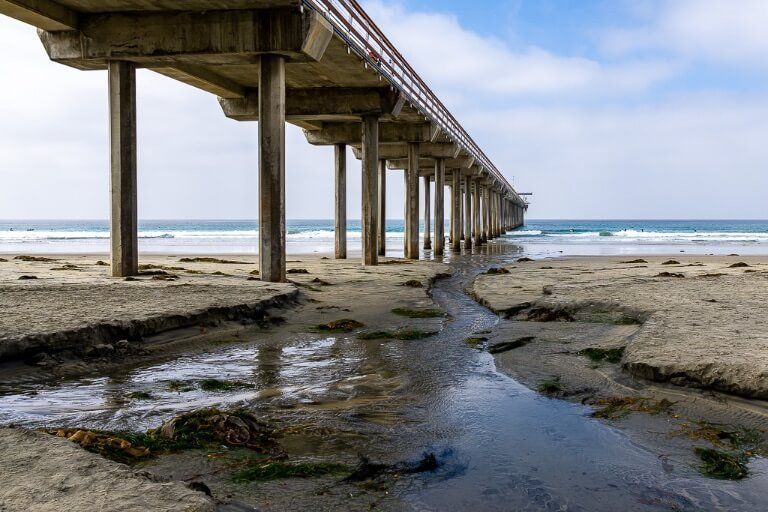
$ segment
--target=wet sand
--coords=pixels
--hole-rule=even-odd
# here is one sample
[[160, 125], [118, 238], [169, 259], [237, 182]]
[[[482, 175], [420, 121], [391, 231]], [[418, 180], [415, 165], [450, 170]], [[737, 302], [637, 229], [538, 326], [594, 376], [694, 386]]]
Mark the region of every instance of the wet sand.
[[[723, 482], [701, 476], [693, 448], [704, 445], [720, 446], [720, 439], [699, 438], [700, 419], [757, 427], [765, 426], [759, 402], [716, 392], [638, 380], [622, 370], [620, 363], [593, 362], [573, 351], [578, 346], [620, 347], [619, 341], [637, 334], [640, 325], [625, 318], [639, 312], [630, 308], [589, 310], [590, 317], [571, 322], [503, 320], [468, 296], [476, 276], [494, 263], [544, 273], [562, 262], [512, 263], [518, 248], [492, 245], [488, 252], [457, 258], [449, 265], [426, 262], [401, 262], [364, 269], [357, 260], [342, 262], [303, 257], [292, 258], [289, 267], [304, 268], [310, 273], [290, 275], [300, 295], [291, 305], [267, 311], [271, 322], [251, 324], [225, 321], [203, 333], [198, 326], [147, 337], [140, 346], [149, 353], [128, 357], [84, 361], [78, 373], [54, 374], [50, 369], [26, 365], [2, 373], [6, 380], [0, 391], [0, 424], [14, 423], [28, 427], [75, 427], [143, 432], [179, 414], [208, 407], [231, 410], [243, 407], [271, 426], [288, 464], [341, 464], [350, 469], [341, 474], [239, 483], [233, 476], [262, 456], [247, 450], [223, 447], [179, 451], [137, 462], [133, 467], [173, 481], [206, 483], [219, 504], [243, 503], [261, 510], [561, 510], [756, 510], [763, 505], [768, 463], [751, 457], [752, 476], [741, 482]], [[412, 465], [431, 452], [439, 467], [423, 474], [390, 473], [358, 483], [343, 480], [358, 464], [360, 454], [391, 469]], [[655, 408], [665, 397], [672, 406], [594, 419], [591, 412], [606, 408], [600, 400], [628, 396], [646, 400]], [[497, 372], [496, 368], [535, 389], [544, 381], [558, 375], [563, 389], [548, 396], [590, 404], [592, 408], [546, 397]], [[363, 334], [379, 331], [394, 332], [438, 333], [420, 340], [366, 339]], [[318, 327], [345, 318], [364, 324], [347, 332], [323, 331]], [[508, 301], [506, 287], [499, 286], [493, 295], [508, 315], [520, 301]], [[203, 381], [211, 378], [247, 385], [226, 390], [204, 389]], [[531, 340], [492, 356], [482, 349], [532, 336]], [[538, 284], [522, 288], [532, 300], [557, 295]], [[441, 310], [447, 314], [413, 319], [394, 312]], [[579, 269], [579, 283], [597, 270]], [[635, 267], [643, 265], [610, 263], [599, 268]], [[435, 281], [445, 271], [454, 275]]]
[[[148, 256], [141, 262], [179, 277], [171, 282], [142, 275], [136, 282], [109, 278], [93, 256], [57, 256], [58, 262], [8, 260], [0, 263], [1, 286], [24, 298], [4, 321], [21, 333], [30, 314], [45, 340], [57, 340], [56, 326], [71, 332], [73, 322], [115, 323], [156, 318], [186, 318], [188, 311], [257, 302], [283, 292], [290, 300], [269, 305], [259, 323], [224, 314], [214, 322], [169, 331], [164, 328], [131, 342], [138, 350], [121, 350], [117, 338], [98, 340], [114, 347], [105, 354], [101, 348], [95, 353], [42, 345], [49, 357], [6, 361], [1, 373], [0, 389], [21, 399], [2, 423], [19, 423], [29, 426], [72, 426], [140, 432], [182, 412], [209, 407], [233, 408], [248, 403], [260, 409], [259, 416], [273, 423], [291, 460], [342, 463], [354, 468], [359, 452], [398, 463], [397, 457], [368, 444], [403, 421], [385, 405], [407, 384], [406, 377], [387, 370], [380, 360], [393, 343], [417, 343], [421, 341], [357, 340], [357, 333], [385, 330], [394, 333], [417, 331], [439, 332], [445, 317], [413, 318], [392, 312], [435, 308], [428, 294], [431, 284], [451, 269], [446, 264], [388, 259], [377, 268], [363, 268], [357, 259], [337, 261], [317, 256], [296, 256], [289, 259], [290, 284], [276, 285], [247, 280], [258, 267], [249, 258], [221, 257], [245, 263], [182, 262], [176, 256]], [[239, 449], [212, 458], [207, 450], [165, 455], [138, 466], [161, 478], [185, 482], [205, 480], [221, 503], [259, 503], [262, 509], [311, 508], [316, 504], [353, 510], [375, 503], [380, 508], [392, 499], [385, 494], [362, 492], [355, 485], [340, 485], [337, 477], [268, 481], [259, 486], [235, 484], [231, 476], [255, 455]], [[207, 377], [227, 382], [255, 380], [259, 386], [224, 393], [199, 390], [198, 385]], [[3, 470], [24, 474], [28, 461], [0, 455]], [[347, 318], [360, 324], [348, 333], [330, 329], [326, 335], [321, 327]], [[9, 488], [3, 498], [10, 504], [24, 502], [23, 487]], [[79, 473], [79, 460], [56, 464], [55, 471]], [[0, 430], [3, 450], [15, 451], [10, 438], [19, 434]], [[35, 510], [59, 510], [56, 500], [41, 499]], [[48, 473], [27, 474], [33, 484], [45, 487]], [[73, 494], [87, 500], [87, 480], [73, 487]], [[60, 379], [67, 379], [60, 394], [44, 395]], [[119, 510], [119, 491], [101, 510]], [[170, 390], [171, 380], [182, 380], [190, 389]], [[41, 450], [57, 452], [56, 443], [41, 443]], [[16, 275], [36, 275], [40, 279], [17, 281]], [[128, 492], [134, 483], [128, 479], [118, 489]], [[143, 392], [152, 400], [129, 398]], [[109, 380], [89, 378], [94, 375], [110, 375]], [[155, 370], [159, 377], [140, 377]], [[25, 307], [30, 297], [34, 315]], [[283, 371], [293, 372], [283, 384]], [[71, 264], [79, 268], [49, 269]], [[82, 301], [81, 289], [92, 297]], [[177, 368], [197, 368], [199, 374]], [[104, 461], [115, 472], [114, 464]]]
[[597, 405], [610, 399], [629, 396], [674, 401], [676, 412], [715, 422], [768, 428], [768, 349], [768, 325], [763, 312], [768, 293], [768, 257], [718, 257], [677, 255], [665, 257], [595, 257], [515, 262], [505, 267], [510, 273], [478, 276], [472, 288], [476, 298], [505, 318], [488, 344], [495, 347], [498, 368], [534, 388], [556, 379], [561, 387], [554, 394]]

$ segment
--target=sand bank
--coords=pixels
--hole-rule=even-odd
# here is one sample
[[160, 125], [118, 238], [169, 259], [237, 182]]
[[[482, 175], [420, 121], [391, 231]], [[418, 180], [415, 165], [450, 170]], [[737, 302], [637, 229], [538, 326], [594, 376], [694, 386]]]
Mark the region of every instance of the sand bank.
[[0, 488], [0, 511], [48, 512], [97, 510], [101, 512], [121, 511], [125, 512], [156, 511], [213, 512], [216, 508], [214, 502], [202, 493], [190, 489], [180, 482], [164, 482], [147, 474], [107, 460], [98, 455], [83, 450], [70, 441], [41, 433], [22, 429], [0, 429], [0, 472], [3, 484]]
[[[587, 348], [625, 349], [620, 361], [621, 368], [631, 376], [674, 385], [714, 390], [750, 398], [768, 399], [768, 321], [764, 314], [764, 305], [768, 299], [768, 257], [705, 257], [680, 254], [672, 257], [603, 257], [519, 262], [508, 267], [509, 274], [482, 275], [475, 281], [473, 292], [479, 301], [508, 318], [516, 320], [511, 336], [532, 337], [517, 357], [523, 357], [525, 352], [561, 352], [542, 359], [542, 374], [568, 372], [564, 358], [579, 357], [579, 352]], [[588, 358], [580, 357], [584, 368], [591, 364]], [[581, 382], [586, 387], [596, 386], [597, 382]], [[556, 341], [556, 347], [546, 341]]]

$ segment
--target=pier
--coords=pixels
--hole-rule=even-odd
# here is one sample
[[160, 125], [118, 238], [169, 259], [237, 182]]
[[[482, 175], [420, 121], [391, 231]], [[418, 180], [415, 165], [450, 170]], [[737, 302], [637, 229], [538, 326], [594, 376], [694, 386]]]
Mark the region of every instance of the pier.
[[[355, 0], [71, 0], [0, 0], [0, 13], [37, 27], [43, 47], [52, 61], [82, 70], [108, 71], [111, 168], [111, 272], [116, 278], [138, 274], [137, 164], [136, 68], [148, 69], [217, 96], [224, 115], [233, 120], [258, 122], [259, 228], [260, 279], [270, 282], [286, 281], [285, 162], [285, 122], [301, 127], [309, 144], [334, 146], [335, 160], [328, 162], [329, 178], [335, 180], [336, 258], [346, 258], [346, 152], [349, 147], [362, 164], [362, 264], [374, 266], [385, 252], [385, 201], [388, 170], [403, 170], [405, 177], [405, 258], [420, 258], [420, 215], [424, 212], [424, 248], [439, 257], [447, 249], [457, 252], [479, 246], [523, 224], [527, 203]], [[444, 188], [450, 187], [450, 244], [446, 248]], [[434, 187], [434, 205], [430, 205], [430, 189]], [[425, 199], [421, 202], [421, 180]]]

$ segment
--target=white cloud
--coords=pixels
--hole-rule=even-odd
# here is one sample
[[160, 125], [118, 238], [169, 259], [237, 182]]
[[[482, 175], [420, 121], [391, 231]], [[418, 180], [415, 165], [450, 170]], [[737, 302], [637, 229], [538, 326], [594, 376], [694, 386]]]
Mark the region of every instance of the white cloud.
[[621, 106], [585, 107], [541, 107], [479, 112], [467, 119], [509, 176], [516, 176], [515, 185], [524, 191], [534, 191], [532, 215], [561, 218], [768, 218], [768, 204], [764, 199], [764, 191], [768, 185], [768, 145], [768, 96], [741, 97], [727, 94], [704, 94], [690, 97], [676, 97], [661, 102], [632, 107]]
[[768, 3], [764, 0], [663, 0], [656, 6], [654, 18], [645, 26], [629, 29], [615, 28], [604, 32], [602, 42], [603, 48], [612, 54], [617, 55], [639, 50], [654, 49], [666, 50], [682, 55], [699, 59], [765, 68], [768, 54], [768, 38], [766, 32], [768, 25]]
[[374, 1], [366, 4], [367, 10], [421, 75], [441, 92], [459, 88], [510, 96], [615, 95], [643, 91], [676, 73], [677, 67], [668, 62], [654, 61], [632, 61], [608, 65], [586, 58], [555, 55], [540, 48], [532, 46], [522, 51], [515, 51], [502, 41], [467, 30], [461, 26], [458, 19], [453, 15], [430, 12], [408, 12], [399, 4]]

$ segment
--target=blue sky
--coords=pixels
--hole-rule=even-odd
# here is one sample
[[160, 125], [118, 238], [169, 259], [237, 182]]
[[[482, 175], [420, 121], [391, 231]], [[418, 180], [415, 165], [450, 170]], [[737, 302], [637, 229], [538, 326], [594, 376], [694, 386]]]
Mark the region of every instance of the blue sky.
[[[529, 215], [539, 218], [768, 218], [768, 143], [768, 3], [764, 0], [509, 0], [494, 1], [436, 0], [367, 0], [363, 5], [518, 189], [535, 193]], [[15, 21], [0, 17], [0, 172], [4, 172], [0, 196], [0, 218], [107, 218], [108, 163], [105, 73], [77, 71], [49, 62], [33, 29]], [[144, 218], [254, 218], [256, 214], [256, 125], [225, 120], [215, 98], [147, 71], [139, 72], [139, 151], [140, 215]], [[332, 151], [307, 145], [300, 130], [290, 126], [287, 133], [287, 209], [289, 218], [330, 218], [332, 210]], [[360, 216], [359, 163], [351, 158], [348, 199], [351, 219]], [[402, 212], [402, 176], [391, 172], [388, 211]]]

